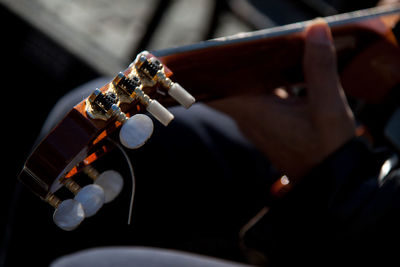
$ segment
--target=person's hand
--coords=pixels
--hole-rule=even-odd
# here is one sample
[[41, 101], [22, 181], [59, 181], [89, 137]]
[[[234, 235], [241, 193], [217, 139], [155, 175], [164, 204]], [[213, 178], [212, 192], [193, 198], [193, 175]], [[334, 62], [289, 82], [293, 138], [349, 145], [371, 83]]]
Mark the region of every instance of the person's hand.
[[353, 116], [347, 102], [337, 74], [336, 56], [329, 27], [323, 19], [318, 19], [304, 31], [305, 47], [303, 65], [307, 93], [306, 97], [297, 97], [285, 96], [281, 94], [233, 98], [215, 105], [218, 109], [231, 115], [248, 138], [265, 153], [271, 162], [279, 171], [293, 179], [300, 178], [355, 135], [355, 124]]

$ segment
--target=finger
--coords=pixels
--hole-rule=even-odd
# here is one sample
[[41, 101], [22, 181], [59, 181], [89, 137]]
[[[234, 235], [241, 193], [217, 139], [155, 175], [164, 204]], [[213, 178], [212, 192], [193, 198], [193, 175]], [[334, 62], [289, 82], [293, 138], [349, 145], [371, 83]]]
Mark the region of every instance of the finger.
[[344, 94], [340, 84], [337, 72], [336, 55], [333, 43], [333, 40], [330, 29], [326, 22], [322, 19], [318, 19], [305, 30], [305, 51], [303, 65], [305, 78], [308, 89], [309, 104], [312, 108], [321, 112], [326, 111], [332, 111], [343, 106]]

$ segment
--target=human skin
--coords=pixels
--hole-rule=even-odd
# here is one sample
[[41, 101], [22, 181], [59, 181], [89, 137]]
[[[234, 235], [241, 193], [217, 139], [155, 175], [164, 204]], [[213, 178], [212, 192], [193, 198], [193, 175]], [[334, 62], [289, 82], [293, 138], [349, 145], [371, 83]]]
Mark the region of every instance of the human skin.
[[336, 54], [330, 29], [326, 22], [322, 19], [317, 19], [303, 31], [305, 43], [303, 62], [303, 70], [307, 94], [303, 97], [296, 97], [282, 89], [277, 90], [272, 94], [236, 97], [224, 100], [213, 104], [214, 107], [228, 114], [235, 119], [238, 125], [246, 136], [268, 157], [271, 162], [281, 173], [286, 175], [293, 180], [299, 179], [348, 141], [355, 136], [355, 123], [353, 114], [348, 104], [337, 73]]

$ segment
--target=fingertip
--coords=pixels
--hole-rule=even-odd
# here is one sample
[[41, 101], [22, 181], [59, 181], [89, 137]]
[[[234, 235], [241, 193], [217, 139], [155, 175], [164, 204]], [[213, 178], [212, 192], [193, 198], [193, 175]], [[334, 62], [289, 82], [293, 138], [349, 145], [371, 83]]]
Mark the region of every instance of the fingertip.
[[310, 79], [314, 80], [320, 76], [333, 75], [336, 71], [336, 55], [331, 32], [329, 27], [326, 21], [321, 18], [317, 18], [311, 22], [305, 30], [305, 46], [303, 64], [305, 75]]
[[318, 18], [314, 18], [308, 26], [309, 27], [315, 25], [322, 24], [329, 27], [326, 20], [322, 17], [316, 17]]
[[330, 28], [326, 21], [322, 18], [316, 18], [309, 24], [305, 30], [305, 38], [306, 42], [315, 44], [330, 45], [332, 44], [333, 40]]
[[309, 103], [319, 110], [333, 109], [340, 100], [342, 103], [342, 96], [339, 78], [337, 70], [336, 57], [336, 53], [330, 28], [326, 21], [323, 19], [319, 18], [314, 20], [313, 20], [305, 30], [305, 48], [303, 62], [305, 80], [307, 84], [309, 100]]

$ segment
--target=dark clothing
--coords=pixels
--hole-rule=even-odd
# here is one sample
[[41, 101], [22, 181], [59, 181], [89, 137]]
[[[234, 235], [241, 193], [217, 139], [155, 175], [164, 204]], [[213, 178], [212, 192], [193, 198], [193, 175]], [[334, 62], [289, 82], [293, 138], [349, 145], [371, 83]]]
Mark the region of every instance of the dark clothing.
[[129, 247], [110, 247], [106, 248], [98, 248], [85, 250], [61, 257], [52, 263], [51, 267], [89, 267], [93, 266], [98, 267], [250, 267], [249, 265], [245, 265], [238, 263], [185, 252], [155, 248]]
[[333, 266], [399, 266], [400, 262], [399, 253], [400, 223], [400, 171], [392, 171], [380, 185], [378, 181], [378, 174], [384, 159], [391, 154], [387, 151], [373, 153], [364, 142], [355, 138], [337, 151], [316, 168], [290, 193], [274, 205], [266, 216], [252, 229], [248, 232], [247, 245], [265, 252], [276, 266], [292, 266], [301, 262], [308, 265]]

